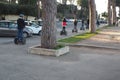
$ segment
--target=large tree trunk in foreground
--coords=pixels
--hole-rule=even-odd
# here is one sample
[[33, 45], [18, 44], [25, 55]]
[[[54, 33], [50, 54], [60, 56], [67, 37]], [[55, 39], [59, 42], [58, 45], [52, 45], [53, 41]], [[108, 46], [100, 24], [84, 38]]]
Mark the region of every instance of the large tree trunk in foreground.
[[95, 33], [96, 31], [96, 8], [95, 1], [93, 0], [89, 0], [89, 28], [91, 33]]
[[40, 9], [41, 3], [40, 5], [40, 0], [37, 0], [37, 4], [38, 2], [37, 6], [38, 10], [37, 19], [41, 19], [40, 18], [41, 13], [40, 15]]
[[42, 10], [43, 8], [42, 15], [43, 25], [42, 29], [41, 42], [41, 47], [51, 49], [57, 46], [55, 45], [57, 44], [56, 41], [56, 15], [57, 9], [56, 0], [41, 0], [42, 2]]
[[116, 0], [112, 0], [112, 24], [115, 25], [116, 23], [117, 18], [116, 17]]
[[109, 25], [113, 24], [111, 22], [112, 15], [111, 6], [111, 0], [108, 0], [108, 25]]

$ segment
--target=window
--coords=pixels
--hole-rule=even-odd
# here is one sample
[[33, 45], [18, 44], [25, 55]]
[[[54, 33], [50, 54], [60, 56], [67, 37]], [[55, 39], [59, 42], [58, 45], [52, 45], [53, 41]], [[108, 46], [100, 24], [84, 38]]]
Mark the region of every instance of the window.
[[8, 28], [8, 23], [6, 22], [0, 22], [0, 28]]

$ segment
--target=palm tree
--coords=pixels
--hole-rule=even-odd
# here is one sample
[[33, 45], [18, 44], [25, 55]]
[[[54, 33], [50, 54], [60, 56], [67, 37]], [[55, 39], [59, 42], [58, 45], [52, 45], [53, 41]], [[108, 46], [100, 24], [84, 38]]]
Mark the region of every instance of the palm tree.
[[96, 9], [95, 0], [88, 0], [89, 6], [89, 28], [91, 33], [95, 33], [96, 31]]
[[43, 25], [42, 29], [41, 42], [41, 46], [42, 48], [46, 48], [50, 49], [55, 48], [57, 43], [56, 42], [56, 19], [57, 5], [56, 0], [41, 0], [42, 4], [42, 11], [43, 9], [42, 14]]

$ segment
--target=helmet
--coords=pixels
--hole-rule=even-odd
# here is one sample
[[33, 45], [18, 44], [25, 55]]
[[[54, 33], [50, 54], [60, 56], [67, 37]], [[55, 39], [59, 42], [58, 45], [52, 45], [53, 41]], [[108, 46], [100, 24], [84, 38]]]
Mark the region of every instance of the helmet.
[[24, 15], [22, 14], [18, 15], [21, 17], [24, 17]]

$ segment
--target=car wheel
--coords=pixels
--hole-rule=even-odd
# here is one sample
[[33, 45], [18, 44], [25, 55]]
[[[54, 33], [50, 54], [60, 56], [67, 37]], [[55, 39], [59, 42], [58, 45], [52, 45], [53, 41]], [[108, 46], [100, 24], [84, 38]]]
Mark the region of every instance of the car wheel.
[[26, 32], [24, 32], [23, 35], [23, 37], [27, 38], [28, 37], [28, 33]]
[[41, 36], [41, 31], [39, 31], [38, 35]]

